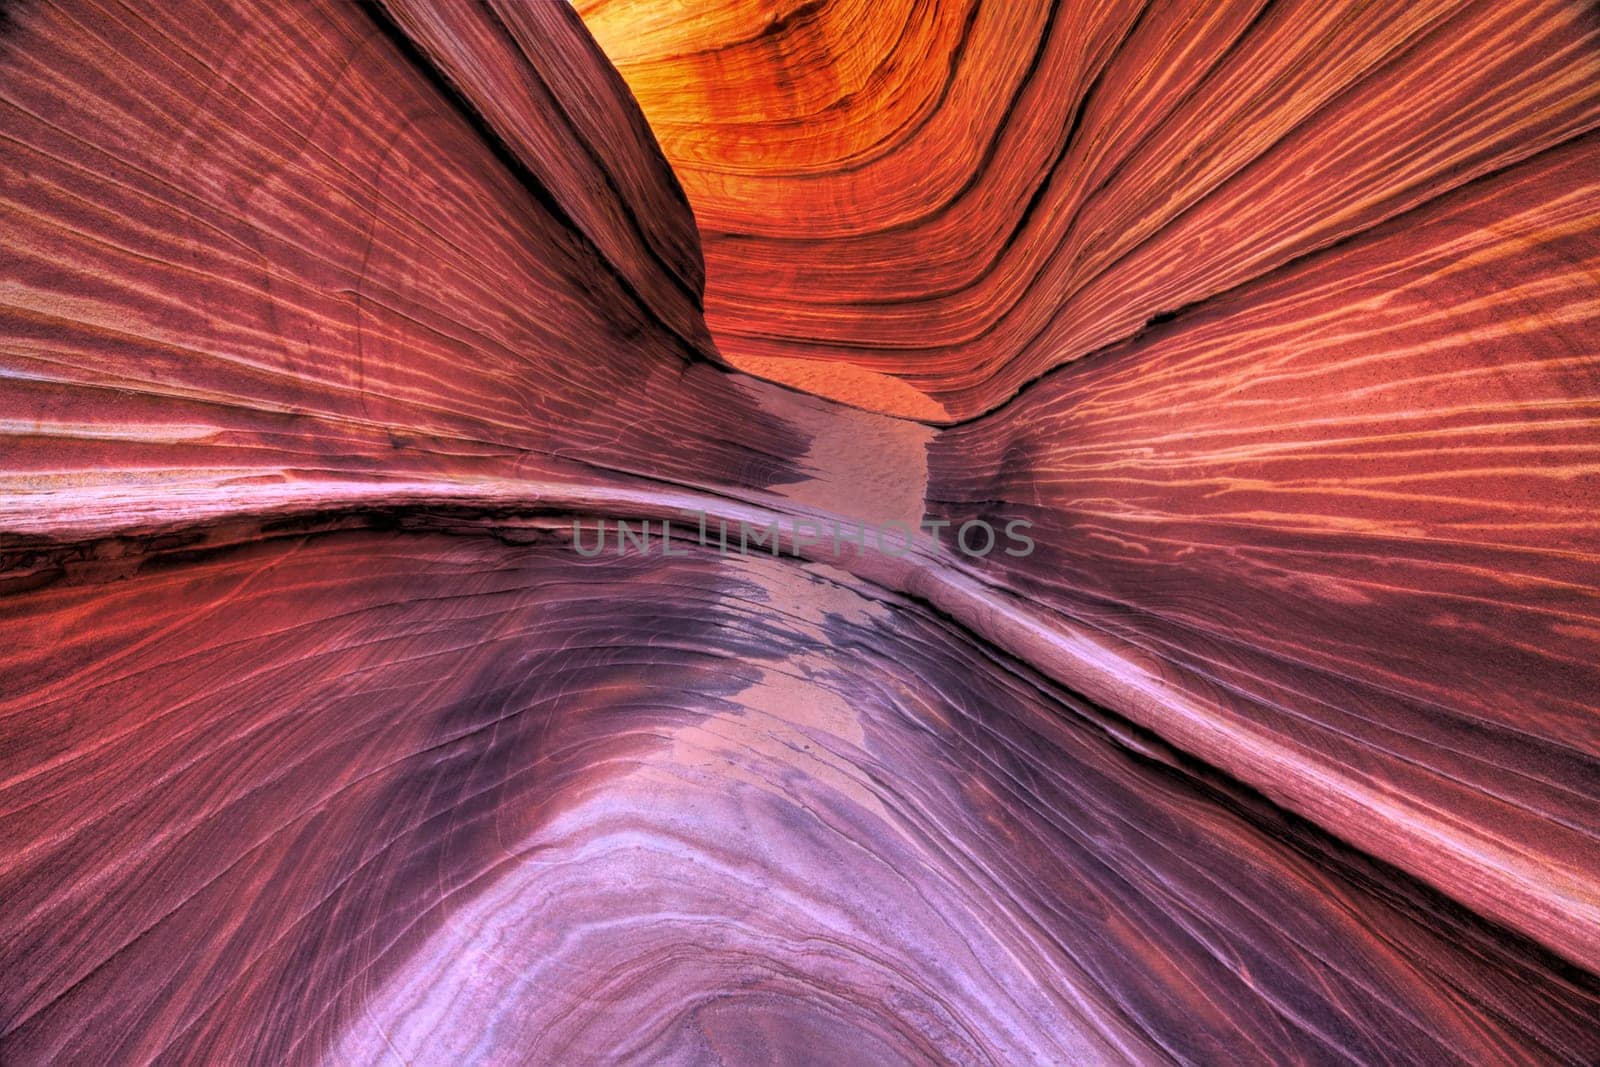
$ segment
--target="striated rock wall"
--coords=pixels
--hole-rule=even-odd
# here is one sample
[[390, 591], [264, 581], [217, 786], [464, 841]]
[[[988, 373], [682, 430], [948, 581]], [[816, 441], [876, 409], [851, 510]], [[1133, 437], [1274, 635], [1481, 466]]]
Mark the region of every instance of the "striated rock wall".
[[[1422, 205], [1524, 164], [1600, 124], [1600, 21], [1592, 6], [1569, 1], [1476, 3], [1224, 2], [1089, 3], [849, 0], [714, 4], [718, 14], [664, 0], [578, 0], [578, 8], [632, 87], [692, 201], [703, 234], [708, 270], [707, 317], [726, 357], [758, 374], [822, 389], [847, 401], [933, 421], [963, 420], [993, 408], [1048, 370], [1109, 348], [1173, 314], [1195, 310], [1387, 225], [1405, 229]], [[1401, 240], [1411, 255], [1447, 252], [1422, 240]]]
[[[0, 1063], [1591, 1063], [1600, 1058], [1600, 603], [1596, 543], [1600, 434], [1600, 20], [1582, 3], [1372, 5], [585, 2], [20, 3], [0, 23], [0, 980]], [[580, 553], [573, 524], [650, 527], [651, 549]], [[1025, 521], [1031, 552], [963, 552], [957, 530]], [[697, 536], [698, 525], [779, 529], [777, 548], [733, 555]], [[933, 523], [913, 544], [807, 536], [825, 527]]]

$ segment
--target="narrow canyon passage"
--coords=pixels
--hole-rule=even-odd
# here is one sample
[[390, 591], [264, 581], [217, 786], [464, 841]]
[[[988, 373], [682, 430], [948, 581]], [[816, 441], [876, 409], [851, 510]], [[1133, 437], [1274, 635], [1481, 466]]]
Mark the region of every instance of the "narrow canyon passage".
[[[433, 1064], [1593, 1063], [1600, 1060], [1600, 16], [1587, 4], [1006, 3], [300, 0], [281, 5], [22, 0], [0, 22], [0, 1063]], [[702, 529], [769, 537], [740, 553]]]

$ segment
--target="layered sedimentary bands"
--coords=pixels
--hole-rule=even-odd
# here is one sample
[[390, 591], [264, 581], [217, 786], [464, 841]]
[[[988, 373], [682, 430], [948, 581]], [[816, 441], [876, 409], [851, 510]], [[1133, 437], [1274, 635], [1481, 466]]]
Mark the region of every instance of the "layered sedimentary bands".
[[[22, 0], [0, 27], [0, 1063], [1594, 1063], [1600, 1061], [1600, 18], [1585, 0], [1414, 3], [650, 0], [217, 3]], [[575, 544], [574, 522], [648, 524], [650, 547]], [[699, 535], [699, 522], [778, 533], [743, 556]], [[983, 552], [982, 524], [1028, 534]], [[852, 525], [916, 538], [811, 536]]]

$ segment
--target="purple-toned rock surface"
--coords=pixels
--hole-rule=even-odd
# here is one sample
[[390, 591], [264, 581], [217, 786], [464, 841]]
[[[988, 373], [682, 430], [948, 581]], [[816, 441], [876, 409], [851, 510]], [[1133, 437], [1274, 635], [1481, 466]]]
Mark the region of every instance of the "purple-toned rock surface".
[[[1593, 1063], [1600, 1059], [1600, 134], [1600, 21], [1584, 3], [1273, 4], [675, 3], [658, 0], [222, 4], [23, 0], [0, 25], [0, 1064]], [[742, 556], [699, 536], [702, 524], [779, 535]], [[958, 530], [983, 521], [999, 535], [984, 555], [962, 551]], [[617, 521], [651, 538], [618, 550]]]

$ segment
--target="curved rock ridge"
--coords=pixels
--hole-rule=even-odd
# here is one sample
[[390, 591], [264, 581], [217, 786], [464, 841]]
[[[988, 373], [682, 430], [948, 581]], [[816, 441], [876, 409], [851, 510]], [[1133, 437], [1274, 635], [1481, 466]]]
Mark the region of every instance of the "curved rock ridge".
[[937, 436], [930, 450], [930, 508], [955, 524], [980, 516], [1031, 517], [1039, 549], [1025, 560], [997, 553], [981, 562], [985, 578], [1125, 647], [1130, 657], [1197, 702], [1181, 715], [1170, 702], [1135, 717], [1201, 758], [1250, 782], [1353, 843], [1454, 891], [1475, 910], [1517, 927], [1591, 967], [1600, 961], [1600, 901], [1593, 889], [1600, 828], [1596, 803], [1600, 612], [1600, 367], [1592, 344], [1600, 318], [1600, 138], [1587, 137], [1459, 193], [1040, 382], [996, 416]]
[[[31, 0], [0, 22], [0, 1064], [1594, 1063], [1600, 1060], [1600, 537], [1600, 172], [1594, 11], [1581, 5], [718, 3], [300, 0], [284, 5]], [[969, 552], [966, 534], [1018, 522], [1031, 550]], [[743, 555], [700, 533], [733, 527], [769, 538]]]
[[1491, 1061], [1530, 1056], [1578, 1061], [1593, 1052], [1594, 983], [1381, 864], [1375, 863], [986, 645], [949, 619], [829, 566], [722, 558], [687, 545], [688, 559], [578, 558], [551, 531], [520, 544], [428, 531], [292, 534], [102, 587], [57, 585], [12, 605], [17, 667], [39, 682], [6, 717], [28, 716], [6, 792], [11, 832], [30, 846], [7, 865], [4, 898], [21, 902], [8, 935], [7, 1050], [19, 1062], [50, 1062], [92, 1051], [111, 1062], [380, 1062], [391, 1057], [420, 1062], [860, 1062], [985, 1062], [1328, 1058]]
[[1376, 4], [1343, 1], [1114, 3], [822, 0], [685, 5], [672, 0], [578, 0], [577, 7], [638, 98], [692, 201], [705, 244], [708, 320], [722, 352], [737, 367], [868, 408], [933, 422], [960, 421], [997, 407], [1040, 374], [1136, 337], [1147, 325], [1206, 305], [1444, 196], [1509, 170], [1600, 125], [1600, 17], [1582, 0]]
[[[567, 124], [547, 134], [595, 173], [629, 145], [631, 170], [609, 183], [628, 197], [603, 208], [582, 206], [599, 180], [559, 158], [524, 166], [534, 149], [488, 142], [469, 103], [453, 97], [394, 27], [349, 4], [295, 5], [278, 15], [247, 9], [172, 11], [94, 5], [22, 9], [5, 38], [8, 244], [5, 510], [84, 519], [84, 490], [165, 501], [176, 491], [237, 498], [246, 512], [258, 487], [288, 485], [336, 499], [342, 484], [387, 479], [450, 482], [614, 472], [763, 484], [783, 474], [782, 456], [803, 448], [803, 439], [760, 422], [756, 405], [709, 368], [692, 246], [692, 226], [675, 186], [652, 151], [621, 86], [596, 76], [588, 140]], [[631, 208], [663, 232], [654, 261], [680, 260], [681, 274], [628, 263], [618, 219]], [[570, 19], [563, 45], [594, 67], [601, 59]], [[717, 428], [728, 417], [745, 428], [737, 438]]]

